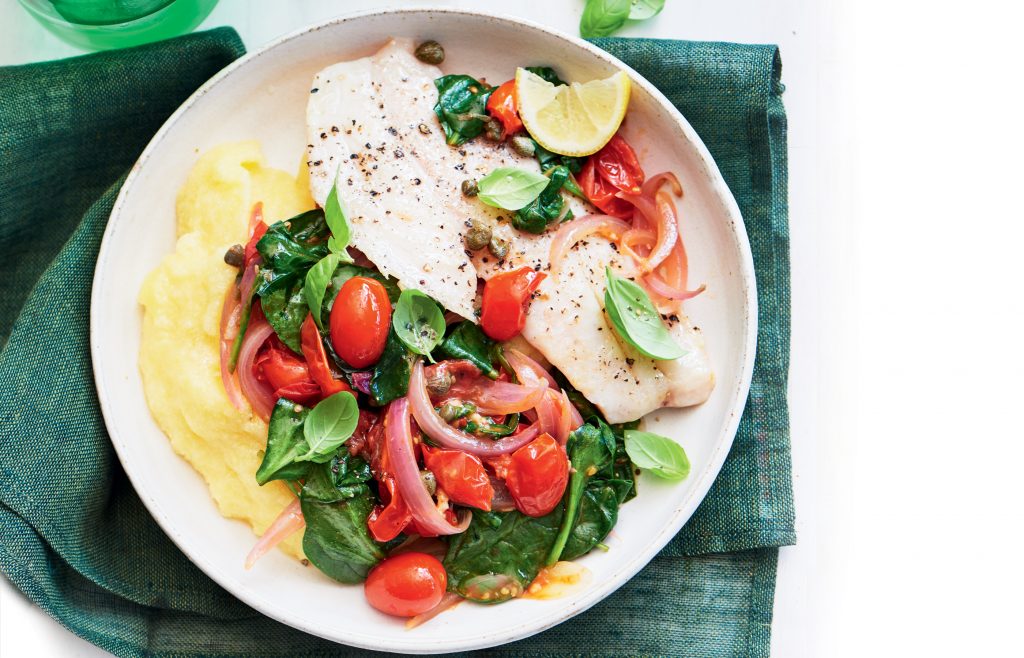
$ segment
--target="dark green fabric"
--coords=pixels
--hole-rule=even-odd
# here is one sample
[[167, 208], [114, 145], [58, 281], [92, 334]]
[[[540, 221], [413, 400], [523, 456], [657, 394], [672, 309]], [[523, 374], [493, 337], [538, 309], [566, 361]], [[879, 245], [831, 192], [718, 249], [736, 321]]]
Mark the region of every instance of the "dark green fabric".
[[[233, 30], [218, 30], [148, 46], [50, 63], [0, 69], [0, 247], [7, 256], [0, 264], [5, 287], [0, 315], [0, 570], [36, 603], [72, 631], [119, 656], [334, 656], [367, 654], [311, 637], [260, 616], [228, 595], [194, 567], [154, 524], [129, 484], [109, 444], [94, 395], [88, 345], [89, 298], [93, 268], [102, 232], [123, 176], [158, 126], [197, 86], [244, 51]], [[607, 38], [597, 43], [636, 68], [678, 105], [708, 145], [741, 207], [754, 253], [761, 311], [758, 355], [751, 395], [732, 451], [709, 496], [681, 534], [635, 578], [593, 609], [540, 635], [478, 655], [509, 656], [593, 655], [766, 656], [768, 652], [778, 546], [794, 542], [786, 402], [789, 336], [789, 303], [785, 119], [781, 103], [780, 64], [775, 47]]]

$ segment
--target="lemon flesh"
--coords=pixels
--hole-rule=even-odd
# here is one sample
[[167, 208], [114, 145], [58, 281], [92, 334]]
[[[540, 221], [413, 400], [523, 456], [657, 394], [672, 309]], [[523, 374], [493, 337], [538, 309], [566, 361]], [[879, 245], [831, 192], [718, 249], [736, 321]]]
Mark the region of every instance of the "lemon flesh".
[[629, 103], [630, 81], [627, 75], [620, 71], [605, 79], [557, 86], [520, 67], [516, 73], [516, 91], [519, 115], [530, 135], [544, 148], [558, 154], [570, 156], [584, 156], [597, 152], [614, 136], [624, 117]]

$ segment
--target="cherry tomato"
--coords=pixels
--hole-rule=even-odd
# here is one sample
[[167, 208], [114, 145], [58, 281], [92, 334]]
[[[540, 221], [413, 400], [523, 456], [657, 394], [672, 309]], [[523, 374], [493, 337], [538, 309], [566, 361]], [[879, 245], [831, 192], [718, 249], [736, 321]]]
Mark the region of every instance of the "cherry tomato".
[[517, 99], [515, 91], [515, 80], [509, 80], [501, 85], [492, 92], [487, 101], [486, 108], [490, 115], [496, 118], [502, 123], [506, 136], [510, 136], [523, 129], [523, 124], [519, 117], [517, 109]]
[[308, 366], [304, 361], [278, 342], [272, 341], [261, 355], [257, 357], [254, 367], [275, 391], [275, 396], [286, 398], [294, 402], [307, 404], [320, 398], [320, 389], [310, 376]]
[[634, 205], [615, 196], [619, 191], [639, 192], [645, 176], [634, 151], [624, 139], [616, 134], [601, 150], [588, 158], [577, 178], [578, 182], [586, 197], [598, 208], [609, 215], [623, 219], [631, 219]]
[[301, 345], [311, 379], [320, 387], [322, 398], [341, 392], [352, 392], [351, 388], [343, 381], [335, 379], [330, 369], [320, 333], [311, 314], [306, 317], [301, 329]]
[[445, 594], [447, 583], [447, 574], [441, 562], [436, 558], [425, 553], [409, 552], [387, 558], [381, 562], [370, 571], [365, 583], [364, 590], [368, 603], [376, 609], [386, 614], [402, 617], [411, 617], [425, 612], [436, 606]]
[[503, 341], [509, 340], [520, 333], [526, 321], [526, 307], [530, 297], [547, 275], [542, 272], [537, 272], [528, 266], [499, 274], [488, 280], [483, 291], [482, 304], [481, 326], [485, 334], [494, 340]]
[[490, 479], [479, 458], [459, 450], [446, 450], [428, 447], [424, 444], [422, 448], [424, 464], [434, 475], [438, 485], [445, 493], [451, 502], [488, 511], [491, 511], [491, 502], [494, 492]]
[[543, 434], [536, 439], [515, 451], [512, 455], [506, 480], [506, 484], [518, 510], [524, 514], [534, 517], [543, 516], [551, 512], [561, 499], [567, 484], [569, 463], [565, 450], [549, 434]]
[[389, 475], [383, 475], [378, 478], [383, 494], [385, 489], [389, 496], [388, 501], [385, 505], [375, 507], [368, 518], [367, 525], [373, 538], [379, 542], [387, 542], [398, 536], [412, 520], [411, 513], [398, 491], [394, 479]]
[[364, 368], [377, 363], [384, 349], [390, 325], [392, 308], [386, 290], [380, 282], [366, 277], [353, 277], [344, 283], [334, 302], [330, 317], [330, 332], [333, 348], [346, 363], [356, 368]]

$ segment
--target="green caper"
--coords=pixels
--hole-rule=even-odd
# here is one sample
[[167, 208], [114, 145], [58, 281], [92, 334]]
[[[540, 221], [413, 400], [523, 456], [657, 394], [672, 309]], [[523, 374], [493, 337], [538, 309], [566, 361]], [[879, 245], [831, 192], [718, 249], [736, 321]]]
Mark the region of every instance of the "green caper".
[[241, 267], [244, 262], [244, 247], [240, 244], [234, 244], [224, 253], [224, 262], [233, 267]]
[[450, 372], [440, 370], [432, 376], [427, 378], [426, 385], [429, 394], [433, 396], [440, 396], [446, 394], [454, 382], [454, 377]]
[[485, 247], [491, 242], [492, 237], [492, 233], [490, 228], [483, 226], [474, 226], [467, 231], [465, 238], [465, 243], [468, 249], [472, 251], [476, 251]]
[[478, 186], [476, 181], [472, 179], [467, 179], [462, 182], [461, 187], [462, 194], [468, 197], [472, 197], [477, 196], [478, 192]]
[[432, 132], [429, 126], [425, 123], [421, 123], [418, 125], [418, 129], [421, 134], [428, 135]]
[[444, 48], [436, 41], [430, 40], [419, 45], [415, 51], [415, 56], [422, 62], [435, 65], [441, 64], [445, 58]]
[[472, 412], [468, 407], [471, 405], [464, 405], [456, 400], [451, 400], [442, 404], [438, 411], [439, 414], [445, 421], [450, 423]]
[[420, 476], [421, 480], [429, 493], [432, 497], [436, 493], [437, 483], [435, 474], [429, 470], [420, 470]]
[[535, 144], [531, 138], [524, 135], [517, 135], [511, 138], [510, 143], [513, 150], [525, 157], [533, 157], [536, 151]]
[[502, 260], [507, 256], [509, 248], [509, 243], [508, 241], [495, 236], [490, 239], [488, 246], [490, 251], [497, 259]]
[[485, 128], [485, 137], [492, 141], [501, 141], [504, 137], [505, 132], [502, 123], [496, 119], [491, 118], [486, 121]]

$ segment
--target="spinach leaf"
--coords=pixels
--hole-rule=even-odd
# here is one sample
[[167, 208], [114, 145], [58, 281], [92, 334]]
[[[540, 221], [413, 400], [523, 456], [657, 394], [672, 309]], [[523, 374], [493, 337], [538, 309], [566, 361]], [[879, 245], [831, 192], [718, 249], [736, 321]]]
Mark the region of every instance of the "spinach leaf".
[[358, 583], [363, 581], [370, 569], [385, 557], [384, 547], [371, 538], [367, 525], [367, 520], [375, 504], [374, 495], [366, 484], [359, 484], [351, 496], [328, 503], [317, 500], [312, 490], [307, 492], [305, 487], [300, 495], [302, 512], [306, 522], [306, 527], [303, 539], [303, 550], [310, 562], [327, 575], [343, 583]]
[[324, 330], [323, 313], [317, 311], [322, 309], [327, 290], [332, 284], [334, 274], [338, 267], [342, 257], [336, 253], [332, 253], [322, 259], [308, 271], [305, 278], [304, 291], [306, 302], [319, 329]]
[[683, 480], [688, 476], [690, 469], [690, 463], [682, 446], [668, 438], [653, 433], [636, 430], [625, 430], [624, 435], [626, 452], [636, 466], [664, 479], [675, 480]]
[[518, 210], [528, 205], [544, 192], [551, 182], [544, 175], [524, 169], [513, 167], [498, 167], [477, 181], [478, 192], [477, 197], [486, 204], [498, 208], [510, 210]]
[[605, 309], [617, 333], [630, 345], [646, 356], [659, 360], [673, 360], [687, 354], [674, 340], [663, 323], [660, 315], [647, 294], [639, 285], [632, 281], [615, 275], [610, 267], [606, 267]]
[[631, 8], [628, 18], [631, 20], [646, 20], [656, 15], [661, 12], [665, 4], [665, 0], [631, 0]]
[[257, 250], [263, 258], [263, 267], [256, 283], [256, 294], [262, 297], [273, 290], [288, 287], [303, 279], [307, 270], [329, 254], [327, 244], [328, 230], [323, 210], [314, 209], [287, 220], [277, 222], [269, 227], [266, 233], [257, 244]]
[[412, 368], [416, 355], [410, 352], [395, 334], [394, 326], [389, 333], [382, 356], [374, 368], [369, 387], [372, 399], [376, 404], [381, 405], [406, 395]]
[[561, 190], [569, 177], [569, 170], [564, 166], [551, 167], [547, 172], [548, 178], [547, 184], [536, 198], [516, 212], [512, 219], [512, 223], [517, 229], [537, 234], [543, 233], [549, 224], [557, 220], [561, 215], [564, 205], [564, 200], [561, 194]]
[[507, 436], [515, 432], [519, 425], [520, 413], [514, 413], [509, 416], [508, 420], [504, 423], [485, 422], [481, 424], [474, 421], [468, 421], [463, 431], [472, 434], [481, 434], [496, 438]]
[[264, 294], [260, 301], [265, 316], [282, 342], [295, 352], [301, 355], [301, 326], [308, 312], [308, 308], [302, 279], [296, 283], [285, 287], [272, 289]]
[[530, 67], [525, 67], [527, 71], [532, 73], [552, 84], [558, 86], [566, 85], [567, 83], [560, 78], [554, 70], [553, 68], [546, 66], [534, 66]]
[[580, 499], [577, 518], [558, 560], [573, 560], [586, 554], [605, 539], [616, 523], [620, 504], [617, 490], [606, 482], [602, 481], [587, 486]]
[[487, 514], [474, 512], [473, 520], [466, 532], [451, 537], [447, 554], [443, 562], [448, 574], [448, 589], [466, 598], [483, 603], [499, 603], [521, 594], [537, 576], [555, 539], [561, 517], [560, 507], [544, 517], [534, 518], [526, 516], [517, 511]]
[[558, 561], [575, 526], [581, 500], [589, 480], [596, 475], [609, 472], [614, 458], [615, 448], [615, 440], [610, 428], [602, 424], [602, 428], [584, 424], [570, 434], [566, 446], [569, 459], [573, 466], [569, 481], [563, 498], [565, 510], [558, 535], [545, 562], [549, 566]]
[[580, 35], [585, 38], [590, 38], [608, 36], [622, 27], [629, 16], [632, 4], [630, 0], [587, 0], [580, 22]]
[[304, 421], [310, 412], [306, 407], [300, 407], [296, 412], [297, 405], [286, 399], [282, 398], [277, 401], [270, 417], [267, 444], [263, 459], [256, 473], [256, 480], [261, 486], [272, 480], [295, 480], [304, 477], [308, 468], [308, 464], [296, 461], [298, 456], [309, 450], [303, 432]]
[[[586, 157], [565, 156], [548, 151], [534, 140], [535, 149], [534, 154], [540, 166], [542, 172], [546, 172], [550, 168], [554, 166], [562, 165], [569, 169], [572, 174], [578, 174], [581, 170]], [[577, 192], [578, 186], [574, 180], [570, 178], [573, 187], [566, 186], [572, 193], [582, 197], [582, 191]]]
[[337, 452], [329, 463], [311, 465], [306, 477], [301, 494], [305, 498], [324, 503], [332, 503], [362, 495], [366, 483], [373, 479], [369, 464], [360, 457], [349, 454], [347, 450], [342, 449]]
[[465, 359], [470, 361], [487, 376], [492, 379], [496, 379], [499, 373], [492, 363], [491, 353], [494, 342], [483, 333], [479, 326], [469, 321], [463, 321], [454, 325], [437, 348], [442, 355], [452, 359]]
[[359, 409], [355, 396], [346, 391], [342, 391], [328, 397], [317, 404], [307, 415], [303, 427], [304, 436], [309, 450], [295, 459], [299, 461], [311, 461], [319, 463], [328, 462], [341, 445], [351, 436], [357, 426], [359, 415]]
[[447, 144], [454, 146], [459, 145], [476, 137], [482, 132], [489, 117], [486, 111], [486, 103], [492, 89], [468, 75], [446, 75], [433, 81], [438, 91], [438, 99], [434, 107], [434, 112], [438, 117], [445, 133]]
[[427, 357], [432, 362], [431, 352], [437, 345], [444, 334], [446, 326], [444, 315], [438, 303], [425, 294], [415, 289], [407, 289], [402, 291], [394, 311], [392, 325], [395, 334], [410, 351]]

